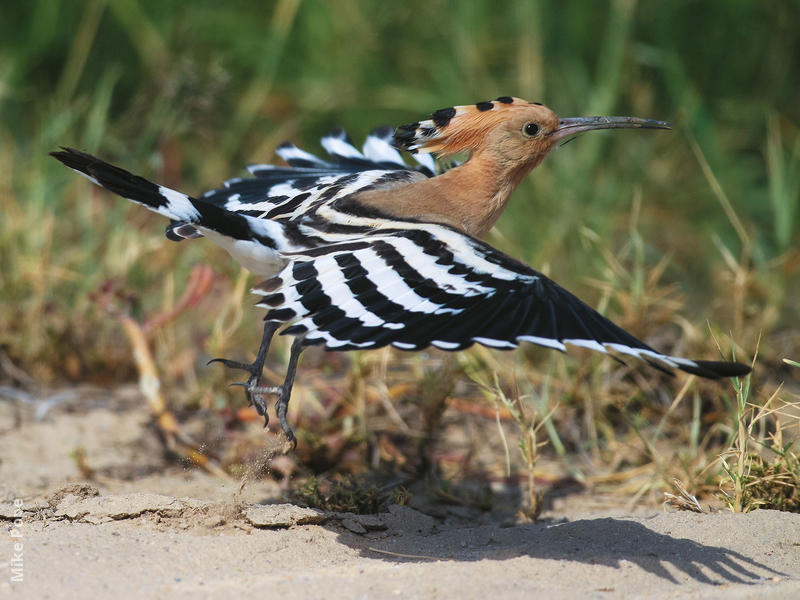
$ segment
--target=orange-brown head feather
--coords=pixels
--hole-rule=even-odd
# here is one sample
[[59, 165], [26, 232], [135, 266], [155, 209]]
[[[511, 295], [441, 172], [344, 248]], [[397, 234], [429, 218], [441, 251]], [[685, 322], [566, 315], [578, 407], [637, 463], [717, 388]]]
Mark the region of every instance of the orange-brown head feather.
[[469, 160], [432, 178], [427, 178], [399, 187], [364, 192], [358, 195], [357, 201], [383, 214], [416, 221], [443, 223], [475, 236], [482, 236], [490, 229], [500, 215], [514, 190], [523, 178], [543, 160], [559, 141], [585, 131], [602, 129], [637, 128], [669, 129], [667, 122], [631, 117], [589, 117], [559, 118], [546, 106], [512, 97], [500, 97], [493, 101], [447, 108], [434, 112], [429, 120], [408, 124], [397, 129], [393, 138], [397, 147], [412, 152], [433, 152], [444, 156], [464, 152], [469, 153]]
[[491, 133], [496, 131], [500, 127], [520, 134], [520, 140], [531, 139], [535, 136], [523, 134], [524, 125], [534, 123], [540, 133], [540, 146], [551, 146], [543, 140], [545, 133], [558, 127], [558, 119], [555, 114], [543, 105], [512, 97], [501, 97], [493, 101], [480, 102], [476, 104], [451, 107], [434, 112], [431, 119], [398, 127], [395, 136], [395, 145], [411, 152], [434, 152], [442, 156], [463, 152], [474, 152], [486, 145]]

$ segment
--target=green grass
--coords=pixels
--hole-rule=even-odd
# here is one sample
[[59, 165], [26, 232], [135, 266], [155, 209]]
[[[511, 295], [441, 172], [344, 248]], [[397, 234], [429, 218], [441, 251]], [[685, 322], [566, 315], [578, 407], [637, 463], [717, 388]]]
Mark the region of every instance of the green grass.
[[[761, 347], [747, 402], [764, 403], [782, 381], [785, 401], [797, 397], [798, 371], [780, 363], [781, 356], [800, 356], [800, 253], [800, 110], [797, 83], [789, 74], [800, 72], [800, 4], [724, 0], [692, 2], [614, 0], [606, 2], [344, 2], [299, 1], [211, 3], [40, 0], [6, 6], [0, 26], [0, 271], [0, 348], [10, 361], [44, 384], [91, 380], [109, 386], [137, 376], [131, 353], [114, 313], [98, 301], [98, 289], [114, 285], [114, 307], [143, 321], [176, 305], [194, 264], [210, 263], [217, 273], [210, 294], [153, 335], [152, 344], [171, 406], [221, 409], [242, 399], [226, 389], [222, 370], [202, 366], [211, 355], [247, 356], [257, 345], [259, 316], [245, 294], [249, 280], [223, 251], [203, 243], [170, 244], [163, 239], [163, 220], [95, 189], [46, 155], [60, 144], [82, 148], [164, 183], [195, 194], [243, 172], [244, 164], [271, 161], [276, 145], [288, 138], [313, 151], [320, 135], [333, 126], [345, 126], [357, 142], [376, 125], [412, 122], [437, 108], [510, 94], [545, 102], [560, 115], [627, 114], [672, 120], [673, 132], [609, 132], [586, 135], [556, 152], [522, 185], [489, 241], [549, 274], [623, 325], [667, 351], [713, 358], [718, 352], [709, 330], [745, 358]], [[424, 374], [441, 368], [437, 354], [370, 353], [318, 360], [296, 395], [312, 470], [357, 464], [378, 447], [382, 462], [400, 461], [405, 452], [437, 456], [430, 447], [454, 408], [441, 413], [448, 395], [486, 403], [478, 382], [491, 386], [515, 413], [522, 444], [515, 468], [533, 467], [540, 452], [554, 456], [566, 471], [589, 484], [602, 473], [628, 473], [651, 464], [648, 476], [617, 487], [642, 497], [667, 488], [676, 476], [694, 493], [715, 487], [725, 475], [714, 458], [740, 438], [726, 434], [728, 424], [743, 419], [736, 392], [725, 385], [668, 380], [639, 366], [627, 368], [584, 353], [563, 358], [531, 347], [511, 354], [477, 350], [459, 355], [445, 381], [430, 387]], [[273, 365], [277, 372], [287, 349], [278, 346]], [[418, 424], [406, 405], [425, 415]], [[773, 414], [762, 427], [775, 429]]]

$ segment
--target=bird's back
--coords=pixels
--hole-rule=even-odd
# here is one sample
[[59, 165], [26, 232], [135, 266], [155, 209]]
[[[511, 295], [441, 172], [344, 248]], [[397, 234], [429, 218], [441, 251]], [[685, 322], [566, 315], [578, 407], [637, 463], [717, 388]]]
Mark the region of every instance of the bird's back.
[[330, 204], [348, 195], [370, 188], [396, 186], [435, 175], [435, 165], [430, 155], [420, 155], [418, 167], [407, 167], [400, 154], [391, 144], [393, 131], [390, 127], [375, 129], [367, 138], [361, 152], [356, 148], [342, 129], [335, 130], [322, 138], [321, 143], [330, 156], [330, 160], [324, 160], [289, 143], [282, 144], [276, 152], [289, 166], [258, 164], [247, 167], [253, 177], [229, 179], [221, 188], [204, 193], [202, 199], [228, 210], [257, 218], [275, 220], [300, 220], [305, 216], [312, 214], [321, 206]]

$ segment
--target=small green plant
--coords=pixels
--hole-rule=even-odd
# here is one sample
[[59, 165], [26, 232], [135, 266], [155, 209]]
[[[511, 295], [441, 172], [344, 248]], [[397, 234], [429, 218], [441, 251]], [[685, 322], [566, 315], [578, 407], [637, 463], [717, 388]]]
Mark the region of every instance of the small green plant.
[[[800, 457], [793, 449], [794, 440], [784, 442], [783, 432], [787, 427], [781, 423], [781, 417], [790, 419], [793, 425], [799, 422], [797, 410], [800, 405], [800, 401], [786, 401], [779, 398], [780, 386], [761, 407], [748, 402], [750, 383], [750, 376], [744, 381], [734, 380], [737, 403], [737, 426], [733, 445], [721, 458], [722, 467], [728, 478], [720, 484], [721, 497], [731, 511], [746, 512], [760, 508], [800, 512]], [[784, 358], [785, 363], [800, 368], [800, 363]], [[764, 432], [768, 425], [772, 430], [765, 439]]]
[[358, 482], [345, 479], [338, 479], [331, 481], [321, 481], [317, 478], [312, 476], [309, 480], [292, 493], [291, 500], [301, 505], [326, 511], [341, 512], [348, 512], [358, 514], [374, 514], [386, 509], [389, 504], [400, 504], [407, 505], [410, 501], [410, 494], [406, 488], [399, 486], [386, 490], [372, 485], [367, 487], [362, 485]]
[[[748, 409], [747, 403], [750, 392], [750, 376], [743, 379], [734, 378], [733, 383], [736, 400], [736, 435], [734, 444], [729, 453], [733, 460], [731, 465], [725, 457], [721, 458], [723, 467], [733, 485], [733, 497], [726, 495], [728, 505], [734, 512], [743, 512], [745, 508], [744, 496], [745, 482], [749, 452], [750, 435], [757, 419], [752, 415], [752, 411]], [[748, 425], [748, 415], [751, 419]]]
[[533, 395], [524, 395], [516, 393], [509, 397], [502, 388], [495, 372], [492, 386], [483, 385], [484, 396], [494, 401], [498, 428], [506, 450], [507, 473], [510, 474], [510, 458], [507, 441], [500, 422], [499, 416], [501, 407], [510, 414], [520, 433], [519, 443], [519, 451], [524, 463], [527, 476], [529, 505], [526, 516], [534, 520], [538, 518], [542, 509], [542, 492], [537, 490], [535, 479], [535, 467], [540, 455], [540, 449], [548, 443], [546, 439], [540, 441], [540, 431], [549, 421], [557, 405], [552, 408], [546, 415], [542, 415], [538, 407], [547, 406], [547, 400], [549, 396], [549, 380], [546, 380], [537, 407], [533, 401]]
[[744, 489], [743, 498], [745, 510], [762, 509], [770, 509], [800, 513], [800, 456], [791, 449], [791, 445], [784, 447], [777, 444], [768, 448], [772, 454], [770, 461], [757, 454], [749, 455], [748, 473], [743, 477]]

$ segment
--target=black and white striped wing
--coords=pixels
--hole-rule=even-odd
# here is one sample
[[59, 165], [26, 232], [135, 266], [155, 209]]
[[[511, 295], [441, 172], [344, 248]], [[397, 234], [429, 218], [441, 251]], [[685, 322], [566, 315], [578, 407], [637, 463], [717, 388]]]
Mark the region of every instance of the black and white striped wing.
[[361, 151], [356, 148], [344, 130], [335, 130], [322, 138], [321, 143], [331, 159], [324, 160], [289, 143], [282, 144], [276, 152], [289, 166], [264, 164], [250, 165], [247, 170], [254, 176], [249, 178], [235, 178], [224, 182], [223, 188], [207, 192], [202, 196], [205, 201], [216, 204], [229, 211], [245, 214], [252, 217], [270, 219], [295, 219], [313, 210], [320, 201], [324, 202], [358, 191], [400, 171], [425, 179], [436, 174], [434, 161], [430, 155], [417, 156], [418, 167], [414, 168], [407, 166], [399, 152], [391, 145], [393, 129], [385, 127], [374, 130], [367, 138]]
[[731, 376], [745, 372], [735, 363], [700, 361], [662, 355], [617, 326], [545, 276], [480, 241], [441, 225], [385, 230], [298, 254], [277, 276], [259, 285], [254, 292], [265, 296], [258, 304], [269, 309], [266, 319], [291, 323], [284, 333], [304, 336], [305, 344], [321, 344], [330, 350], [374, 349], [390, 344], [403, 350], [419, 350], [431, 345], [446, 350], [459, 350], [476, 343], [507, 350], [524, 341], [564, 351], [568, 345], [633, 356], [660, 368], [676, 368], [707, 377]]

